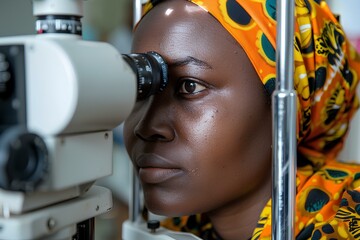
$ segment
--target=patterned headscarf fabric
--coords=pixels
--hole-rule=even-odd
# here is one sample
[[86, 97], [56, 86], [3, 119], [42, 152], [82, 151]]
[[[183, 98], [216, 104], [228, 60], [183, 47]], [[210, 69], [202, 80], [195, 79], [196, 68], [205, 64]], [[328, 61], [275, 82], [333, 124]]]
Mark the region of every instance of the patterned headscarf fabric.
[[[360, 72], [360, 57], [348, 41], [341, 25], [323, 0], [295, 0], [294, 69], [294, 87], [297, 93], [297, 139], [298, 163], [296, 183], [297, 187], [295, 234], [298, 239], [319, 239], [323, 237], [338, 239], [360, 238], [360, 187], [360, 167], [354, 164], [346, 164], [338, 162], [334, 159], [342, 148], [349, 125], [349, 121], [358, 107], [358, 100], [356, 94], [356, 89]], [[275, 50], [276, 46], [276, 0], [189, 0], [209, 12], [233, 37], [243, 48], [257, 72], [267, 92], [271, 94], [275, 90], [276, 68]], [[192, 232], [200, 236], [204, 239], [221, 239], [213, 230], [211, 224], [205, 216], [200, 214], [165, 221], [164, 225], [169, 228]], [[252, 239], [271, 239], [271, 199], [261, 214], [257, 227], [254, 231]], [[165, 0], [158, 0], [147, 3], [144, 9], [144, 14], [151, 10], [157, 3]]]

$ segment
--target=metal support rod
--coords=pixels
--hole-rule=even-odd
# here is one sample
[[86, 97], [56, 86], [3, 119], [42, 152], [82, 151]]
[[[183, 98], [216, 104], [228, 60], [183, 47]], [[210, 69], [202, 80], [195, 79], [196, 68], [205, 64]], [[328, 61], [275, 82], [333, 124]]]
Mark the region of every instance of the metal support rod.
[[131, 194], [129, 204], [129, 217], [130, 221], [135, 222], [137, 221], [140, 215], [141, 209], [140, 199], [140, 195], [141, 191], [140, 182], [135, 171], [135, 167], [131, 166], [132, 170], [130, 176], [131, 174]]
[[294, 32], [295, 0], [277, 0], [277, 33], [276, 40], [277, 47], [276, 56], [277, 70], [277, 90], [284, 91], [293, 91], [294, 61]]
[[142, 1], [140, 0], [133, 0], [133, 25], [134, 27], [141, 18], [142, 14]]
[[[141, 208], [140, 198], [141, 190], [141, 186], [134, 167], [131, 164], [130, 168], [131, 186], [131, 193], [129, 201], [129, 217], [130, 221], [135, 222], [139, 219]], [[142, 1], [140, 0], [133, 0], [133, 28], [141, 18], [142, 12]]]
[[277, 25], [276, 58], [277, 68], [276, 66], [277, 76], [276, 89], [273, 94], [272, 98], [273, 130], [273, 177], [272, 182], [273, 186], [272, 197], [272, 239], [277, 240], [287, 240], [294, 239], [295, 201], [296, 184], [295, 186], [296, 162], [296, 93], [293, 86], [294, 70], [294, 9], [295, 3], [291, 0], [277, 0]]

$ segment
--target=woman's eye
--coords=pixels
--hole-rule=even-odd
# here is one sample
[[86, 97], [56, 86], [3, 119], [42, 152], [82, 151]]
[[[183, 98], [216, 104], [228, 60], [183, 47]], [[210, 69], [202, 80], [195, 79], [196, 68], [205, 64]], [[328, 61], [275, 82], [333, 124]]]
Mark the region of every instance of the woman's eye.
[[200, 92], [206, 89], [207, 88], [203, 85], [192, 80], [184, 80], [181, 84], [179, 89], [179, 93], [182, 94], [195, 94]]

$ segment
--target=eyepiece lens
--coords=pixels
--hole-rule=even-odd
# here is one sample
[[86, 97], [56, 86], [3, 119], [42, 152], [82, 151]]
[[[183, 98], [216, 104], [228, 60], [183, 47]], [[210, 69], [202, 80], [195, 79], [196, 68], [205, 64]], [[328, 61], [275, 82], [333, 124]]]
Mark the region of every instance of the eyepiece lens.
[[167, 65], [161, 55], [155, 52], [147, 52], [149, 53], [144, 53], [124, 54], [123, 57], [126, 62], [130, 65], [137, 77], [138, 89], [137, 100], [141, 100], [145, 99], [154, 94], [160, 92], [164, 90], [168, 82], [168, 70]]

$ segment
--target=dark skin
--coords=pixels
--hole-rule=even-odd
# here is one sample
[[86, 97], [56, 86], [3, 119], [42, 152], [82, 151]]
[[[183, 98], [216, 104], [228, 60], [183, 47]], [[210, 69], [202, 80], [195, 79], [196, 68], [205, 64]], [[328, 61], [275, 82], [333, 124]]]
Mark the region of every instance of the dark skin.
[[209, 217], [219, 235], [226, 240], [248, 239], [252, 234], [262, 210], [271, 195], [271, 109], [264, 88], [244, 50], [212, 16], [197, 6], [187, 1], [171, 0], [159, 4], [145, 16], [136, 29], [134, 35], [133, 52], [141, 52], [156, 51], [164, 57], [169, 66], [169, 84], [163, 93], [156, 94], [145, 100], [137, 102], [133, 112], [125, 122], [124, 131], [125, 144], [143, 186], [146, 205], [150, 211], [160, 215], [177, 216], [206, 213]]

